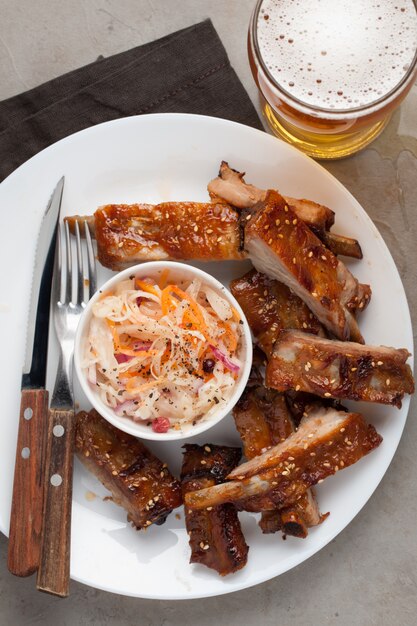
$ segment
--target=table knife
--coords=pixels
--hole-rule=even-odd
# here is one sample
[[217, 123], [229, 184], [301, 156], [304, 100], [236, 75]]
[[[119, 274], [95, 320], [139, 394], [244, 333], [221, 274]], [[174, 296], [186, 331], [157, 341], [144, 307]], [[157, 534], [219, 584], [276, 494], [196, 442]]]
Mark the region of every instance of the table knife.
[[54, 190], [44, 213], [38, 238], [35, 256], [26, 343], [26, 352], [22, 375], [21, 398], [10, 523], [8, 551], [8, 570], [18, 576], [29, 576], [37, 570], [39, 562], [42, 521], [44, 472], [46, 440], [46, 428], [48, 417], [48, 393], [45, 388], [51, 287], [57, 227], [65, 178], [61, 178]]

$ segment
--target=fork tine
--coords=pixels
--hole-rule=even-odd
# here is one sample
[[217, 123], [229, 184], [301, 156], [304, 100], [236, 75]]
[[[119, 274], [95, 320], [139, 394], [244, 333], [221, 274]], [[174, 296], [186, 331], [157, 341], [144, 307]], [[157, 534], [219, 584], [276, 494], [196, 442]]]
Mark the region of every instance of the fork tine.
[[79, 225], [78, 220], [75, 223], [76, 254], [77, 266], [77, 289], [76, 291], [77, 295], [76, 304], [85, 304], [84, 297], [84, 282], [83, 259]]
[[87, 250], [88, 269], [89, 281], [89, 299], [93, 296], [97, 288], [97, 282], [96, 265], [93, 245], [89, 227], [87, 221], [84, 222]]
[[[69, 231], [69, 227], [66, 221], [64, 225], [65, 233], [65, 243], [61, 248], [62, 252], [65, 244], [66, 249], [65, 253], [66, 255], [66, 268], [65, 277], [62, 267], [63, 257], [63, 253], [61, 256], [61, 273], [62, 277], [61, 282], [61, 291], [64, 295], [63, 302], [68, 303], [72, 302], [72, 255], [70, 237]], [[63, 244], [63, 239], [61, 236], [61, 244]], [[63, 284], [65, 278], [65, 287]]]

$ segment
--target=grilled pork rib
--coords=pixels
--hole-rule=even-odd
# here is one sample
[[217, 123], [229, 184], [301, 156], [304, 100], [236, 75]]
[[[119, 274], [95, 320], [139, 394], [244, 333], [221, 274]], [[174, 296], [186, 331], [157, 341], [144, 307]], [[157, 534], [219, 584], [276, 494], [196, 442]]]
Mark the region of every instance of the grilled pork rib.
[[283, 329], [298, 329], [315, 334], [324, 334], [323, 327], [300, 298], [290, 291], [288, 287], [278, 281], [256, 271], [252, 270], [243, 276], [231, 282], [230, 287], [232, 293], [239, 303], [247, 319], [257, 343], [267, 356], [271, 354], [273, 346], [279, 333]]
[[[283, 395], [265, 387], [261, 384], [248, 387], [233, 410], [233, 414], [236, 426], [244, 445], [244, 453], [247, 459], [251, 459], [261, 454], [267, 449], [285, 440], [294, 430], [294, 424]], [[313, 493], [309, 490], [304, 497], [295, 504], [287, 508], [264, 512], [259, 523], [263, 533], [270, 533], [282, 530], [285, 535], [291, 535], [303, 538], [307, 536], [309, 527], [320, 524], [327, 516], [321, 516]]]
[[[233, 207], [228, 205], [224, 199], [214, 198], [212, 203], [182, 202], [166, 202], [158, 205], [142, 204], [113, 204], [100, 207], [93, 216], [76, 216], [65, 218], [73, 232], [77, 221], [88, 221], [91, 234], [97, 238], [98, 255], [100, 262], [111, 269], [119, 270], [143, 261], [171, 259], [218, 260], [231, 260], [245, 258], [243, 250], [245, 217]], [[336, 254], [339, 245], [348, 254], [351, 239], [335, 235], [326, 231], [334, 223], [334, 212], [327, 208], [310, 201], [287, 198], [296, 212]], [[237, 207], [241, 206], [250, 207], [266, 198], [267, 192], [252, 188], [257, 192], [250, 203], [247, 199], [239, 204], [235, 191], [233, 197]], [[224, 162], [221, 167], [237, 178], [244, 189], [253, 187], [244, 183]]]
[[[248, 549], [241, 528], [236, 509], [233, 504], [228, 503], [205, 510], [193, 511], [185, 508], [185, 519], [191, 550], [190, 563], [200, 563], [217, 571], [222, 577], [243, 568], [247, 561]], [[181, 474], [182, 491], [184, 498], [187, 493], [221, 483], [240, 460], [241, 449], [209, 444], [201, 446], [186, 443]]]
[[360, 414], [339, 412], [333, 409], [320, 409], [303, 419], [298, 430], [281, 443], [262, 454], [241, 465], [231, 472], [226, 483], [190, 493], [185, 496], [185, 503], [187, 507], [198, 509], [214, 506], [227, 502], [233, 502], [239, 509], [253, 511], [271, 510], [293, 504], [311, 487], [336, 472], [355, 463], [381, 444], [382, 439], [373, 426], [367, 424]]
[[[156, 205], [139, 204], [125, 205], [108, 205], [98, 208], [94, 215], [94, 231], [97, 242], [98, 257], [101, 264], [113, 270], [120, 270], [142, 261], [163, 260], [167, 259], [208, 261], [241, 259], [245, 257], [242, 251], [242, 237], [239, 212], [223, 202], [211, 203], [183, 202], [167, 202]], [[67, 220], [71, 230], [77, 217], [69, 217]]]
[[112, 494], [112, 500], [127, 511], [129, 520], [139, 529], [149, 526], [154, 523], [159, 524], [163, 523], [170, 512], [182, 504], [181, 489], [179, 482], [172, 476], [166, 466], [136, 438], [115, 428], [100, 416], [97, 411], [92, 410], [88, 413], [82, 410], [77, 416], [75, 446], [78, 457], [88, 470], [92, 472]]
[[[317, 228], [313, 225], [309, 225], [310, 228], [314, 233], [333, 254], [337, 256], [344, 256], [361, 260], [363, 256], [361, 246], [357, 240], [338, 234]], [[291, 205], [290, 203], [291, 208], [295, 208]]]
[[296, 428], [298, 428], [303, 417], [307, 417], [312, 412], [321, 408], [333, 408], [337, 410], [346, 410], [339, 400], [328, 397], [323, 398], [313, 394], [300, 391], [290, 390], [284, 393], [286, 399], [287, 405], [290, 411]]
[[319, 510], [313, 489], [314, 488], [310, 488], [294, 503], [284, 508], [278, 509], [275, 511], [264, 511], [259, 522], [259, 526], [264, 534], [271, 534], [280, 530], [284, 532], [284, 537], [288, 535], [300, 538], [306, 538], [308, 534], [308, 529], [322, 523], [329, 515], [328, 513], [322, 515]]
[[[217, 201], [220, 199], [240, 209], [254, 208], [260, 203], [265, 201], [268, 193], [268, 190], [263, 190], [245, 182], [244, 178], [244, 174], [230, 168], [227, 162], [222, 161], [220, 166], [219, 175], [208, 184], [208, 190], [211, 197]], [[309, 225], [313, 225], [321, 229], [326, 230], [330, 228], [334, 223], [334, 212], [328, 208], [324, 206], [308, 200], [286, 197], [285, 199], [288, 204], [294, 208], [298, 218], [304, 221]]]
[[[299, 219], [303, 220], [316, 235], [335, 255], [339, 254], [361, 259], [362, 253], [359, 243], [354, 239], [332, 233], [328, 231], [334, 223], [334, 212], [326, 207], [310, 200], [293, 198], [287, 196], [283, 196], [289, 206], [296, 214]], [[244, 179], [244, 174], [230, 168], [227, 162], [222, 161], [218, 177], [212, 180], [208, 186], [209, 193], [213, 200], [222, 200], [241, 209], [250, 209], [266, 199], [267, 191], [246, 183]]]
[[265, 201], [259, 204], [245, 227], [245, 248], [257, 270], [285, 284], [302, 299], [325, 327], [339, 339], [364, 342], [353, 314], [357, 309], [363, 309], [369, 301], [370, 290], [360, 285], [343, 263], [330, 252], [303, 222], [297, 218], [286, 202], [277, 192], [269, 191]]
[[284, 395], [279, 393], [272, 389], [268, 389], [262, 385], [247, 387], [232, 411], [237, 429], [242, 439], [245, 458], [251, 459], [280, 442], [284, 441], [294, 430], [292, 419], [287, 407]]
[[266, 369], [266, 385], [282, 392], [292, 389], [298, 389], [324, 397], [359, 400], [389, 404], [400, 407], [405, 393], [414, 393], [414, 382], [410, 366], [406, 362], [410, 354], [406, 349], [400, 349], [363, 345], [350, 342], [332, 341], [296, 331], [282, 331], [276, 341]]

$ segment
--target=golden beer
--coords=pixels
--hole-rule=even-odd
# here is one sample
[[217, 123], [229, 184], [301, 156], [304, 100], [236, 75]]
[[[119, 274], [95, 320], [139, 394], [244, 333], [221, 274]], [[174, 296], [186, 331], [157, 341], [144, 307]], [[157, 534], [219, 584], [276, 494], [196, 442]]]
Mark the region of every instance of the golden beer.
[[273, 133], [315, 158], [328, 159], [340, 158], [354, 153], [363, 148], [379, 135], [412, 86], [417, 76], [417, 8], [414, 0], [259, 0], [252, 15], [248, 41], [249, 58], [252, 72], [263, 99], [263, 112]]

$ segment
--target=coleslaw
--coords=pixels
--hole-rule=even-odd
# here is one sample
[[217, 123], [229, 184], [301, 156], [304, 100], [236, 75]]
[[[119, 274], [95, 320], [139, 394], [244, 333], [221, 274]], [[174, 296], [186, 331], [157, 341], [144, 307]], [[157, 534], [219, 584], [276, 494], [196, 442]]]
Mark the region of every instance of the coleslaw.
[[103, 293], [92, 309], [92, 315], [83, 350], [82, 366], [88, 380], [104, 403], [113, 409], [116, 415], [147, 423], [156, 432], [166, 432], [171, 428], [181, 430], [213, 415], [232, 396], [242, 365], [239, 356], [242, 340], [240, 315], [223, 296], [198, 278], [168, 284], [168, 271], [162, 273], [157, 283], [153, 278], [138, 279], [133, 276], [121, 282], [110, 292]]

